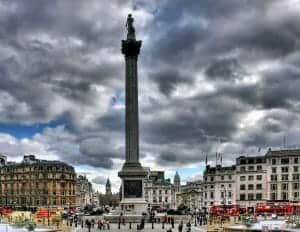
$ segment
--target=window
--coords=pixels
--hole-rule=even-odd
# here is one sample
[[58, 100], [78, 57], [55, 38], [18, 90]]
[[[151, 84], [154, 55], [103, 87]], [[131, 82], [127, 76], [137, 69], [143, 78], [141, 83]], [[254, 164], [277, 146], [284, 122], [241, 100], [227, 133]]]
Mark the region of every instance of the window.
[[260, 165], [257, 166], [257, 171], [261, 171], [262, 170], [262, 166]]
[[221, 179], [222, 180], [224, 180], [224, 176], [222, 174]]
[[165, 194], [168, 194], [168, 190], [165, 190]]
[[254, 185], [253, 184], [249, 184], [248, 186], [248, 190], [253, 190], [254, 189]]
[[299, 171], [299, 167], [298, 166], [294, 166], [293, 169], [294, 172], [298, 172]]
[[282, 177], [281, 180], [284, 181], [288, 181], [288, 174], [285, 174], [280, 177]]
[[262, 184], [256, 184], [256, 188], [257, 190], [261, 190], [262, 188]]
[[277, 200], [277, 194], [278, 193], [274, 192], [272, 193], [271, 194], [271, 200], [274, 200], [272, 201]]
[[213, 182], [214, 181], [214, 177], [210, 177], [210, 181]]
[[207, 192], [205, 192], [204, 197], [206, 200], [207, 198]]
[[248, 200], [254, 200], [254, 194], [250, 193], [249, 195], [248, 193]]
[[276, 165], [276, 159], [272, 159], [272, 165]]
[[288, 184], [287, 183], [283, 183], [281, 186], [281, 189], [284, 190], [288, 190]]
[[243, 184], [241, 185], [240, 186], [240, 190], [245, 190], [245, 185]]
[[277, 181], [277, 175], [271, 175], [271, 181]]
[[214, 192], [210, 192], [210, 198], [213, 199], [214, 197]]
[[294, 192], [294, 198], [297, 199], [299, 198], [299, 192]]
[[262, 175], [257, 175], [256, 178], [256, 180], [262, 180]]
[[245, 194], [240, 194], [240, 199], [241, 201], [246, 200]]
[[240, 166], [240, 171], [243, 172], [247, 171], [246, 170], [244, 166], [242, 166], [241, 168]]
[[232, 178], [231, 174], [230, 176], [229, 174], [228, 179], [231, 180]]
[[240, 176], [240, 181], [245, 181], [246, 179], [246, 177], [244, 176]]
[[281, 195], [282, 196], [282, 200], [288, 200], [288, 192], [282, 192]]
[[276, 173], [277, 169], [276, 167], [272, 167], [272, 173]]
[[293, 183], [293, 188], [294, 190], [298, 190], [299, 188], [299, 183]]
[[224, 192], [221, 192], [221, 198], [224, 198]]
[[254, 166], [249, 166], [248, 169], [250, 171], [254, 171]]
[[288, 167], [286, 166], [281, 168], [281, 172], [284, 173], [288, 172]]
[[230, 184], [229, 183], [228, 188], [231, 188], [233, 186]]
[[297, 164], [299, 161], [298, 157], [295, 157], [294, 159], [294, 163]]
[[289, 158], [282, 158], [281, 160], [281, 164], [289, 164]]
[[256, 196], [256, 200], [262, 200], [262, 193], [257, 193]]
[[296, 181], [294, 180], [299, 181], [300, 177], [299, 179], [299, 174], [293, 174], [293, 180]]
[[277, 189], [277, 184], [271, 184], [271, 190], [276, 191]]
[[232, 193], [230, 192], [228, 192], [228, 198], [231, 198], [232, 197]]
[[254, 176], [250, 175], [252, 176], [248, 176], [248, 180], [250, 181], [254, 180]]

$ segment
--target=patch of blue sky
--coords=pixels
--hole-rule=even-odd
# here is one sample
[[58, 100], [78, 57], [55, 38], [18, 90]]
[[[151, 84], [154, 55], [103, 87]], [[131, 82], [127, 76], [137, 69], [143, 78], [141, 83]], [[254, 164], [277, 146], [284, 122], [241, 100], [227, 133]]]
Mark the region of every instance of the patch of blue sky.
[[47, 127], [53, 128], [62, 125], [66, 124], [65, 120], [61, 118], [62, 119], [53, 120], [47, 123], [39, 123], [27, 124], [7, 123], [0, 123], [0, 133], [4, 133], [9, 134], [19, 139], [28, 138], [32, 138], [36, 133], [40, 133]]

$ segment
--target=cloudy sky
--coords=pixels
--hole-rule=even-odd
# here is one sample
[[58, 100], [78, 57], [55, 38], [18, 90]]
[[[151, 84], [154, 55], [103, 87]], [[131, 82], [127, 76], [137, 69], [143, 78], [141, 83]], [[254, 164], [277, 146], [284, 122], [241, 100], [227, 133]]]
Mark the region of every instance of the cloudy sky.
[[298, 147], [300, 131], [300, 1], [294, 0], [201, 0], [168, 0], [145, 1], [53, 0], [0, 0], [0, 153], [7, 154], [10, 160], [20, 161], [24, 154], [34, 154], [41, 159], [58, 159], [74, 165], [78, 173], [86, 174], [100, 191], [107, 177], [112, 178], [113, 190], [117, 190], [120, 182], [117, 173], [124, 159], [124, 84], [124, 59], [120, 51], [121, 39], [125, 38], [125, 22], [128, 13], [132, 13], [135, 19], [137, 38], [143, 40], [139, 63], [140, 143], [140, 153], [142, 164], [156, 169], [165, 170], [168, 177], [172, 177], [177, 169], [184, 180], [198, 178], [203, 169], [206, 153], [210, 163], [215, 165], [215, 152], [223, 153], [223, 164], [231, 164], [238, 155], [252, 155], [263, 154], [268, 147], [282, 148], [284, 139], [287, 147]]

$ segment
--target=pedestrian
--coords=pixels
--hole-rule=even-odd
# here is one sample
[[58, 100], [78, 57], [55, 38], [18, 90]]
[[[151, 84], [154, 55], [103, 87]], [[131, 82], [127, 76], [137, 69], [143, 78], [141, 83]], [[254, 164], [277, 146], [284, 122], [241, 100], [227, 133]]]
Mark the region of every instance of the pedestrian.
[[172, 216], [170, 220], [171, 220], [172, 229], [174, 229], [174, 225], [175, 219], [174, 221], [174, 216]]
[[183, 221], [181, 221], [178, 226], [178, 232], [182, 232], [183, 230]]
[[110, 223], [108, 219], [106, 222], [107, 230], [110, 230]]
[[88, 232], [91, 232], [91, 223], [88, 219], [87, 221], [87, 224]]
[[95, 222], [95, 220], [93, 218], [91, 221], [91, 227], [94, 228]]
[[98, 229], [101, 230], [102, 228], [102, 224], [101, 226], [102, 223], [100, 217], [97, 223], [98, 225]]
[[187, 232], [190, 232], [191, 230], [191, 224], [189, 220], [187, 224], [186, 223], [187, 228]]

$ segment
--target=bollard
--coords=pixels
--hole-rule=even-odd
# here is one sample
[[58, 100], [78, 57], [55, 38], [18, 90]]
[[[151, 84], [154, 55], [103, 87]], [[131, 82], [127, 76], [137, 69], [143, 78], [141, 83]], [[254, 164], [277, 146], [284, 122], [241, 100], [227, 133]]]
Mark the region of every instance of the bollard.
[[154, 229], [154, 222], [152, 220], [152, 229]]
[[120, 229], [120, 221], [118, 224], [118, 229]]
[[133, 228], [132, 227], [132, 223], [130, 221], [129, 223], [129, 229]]
[[164, 222], [162, 222], [162, 229], [164, 229]]

